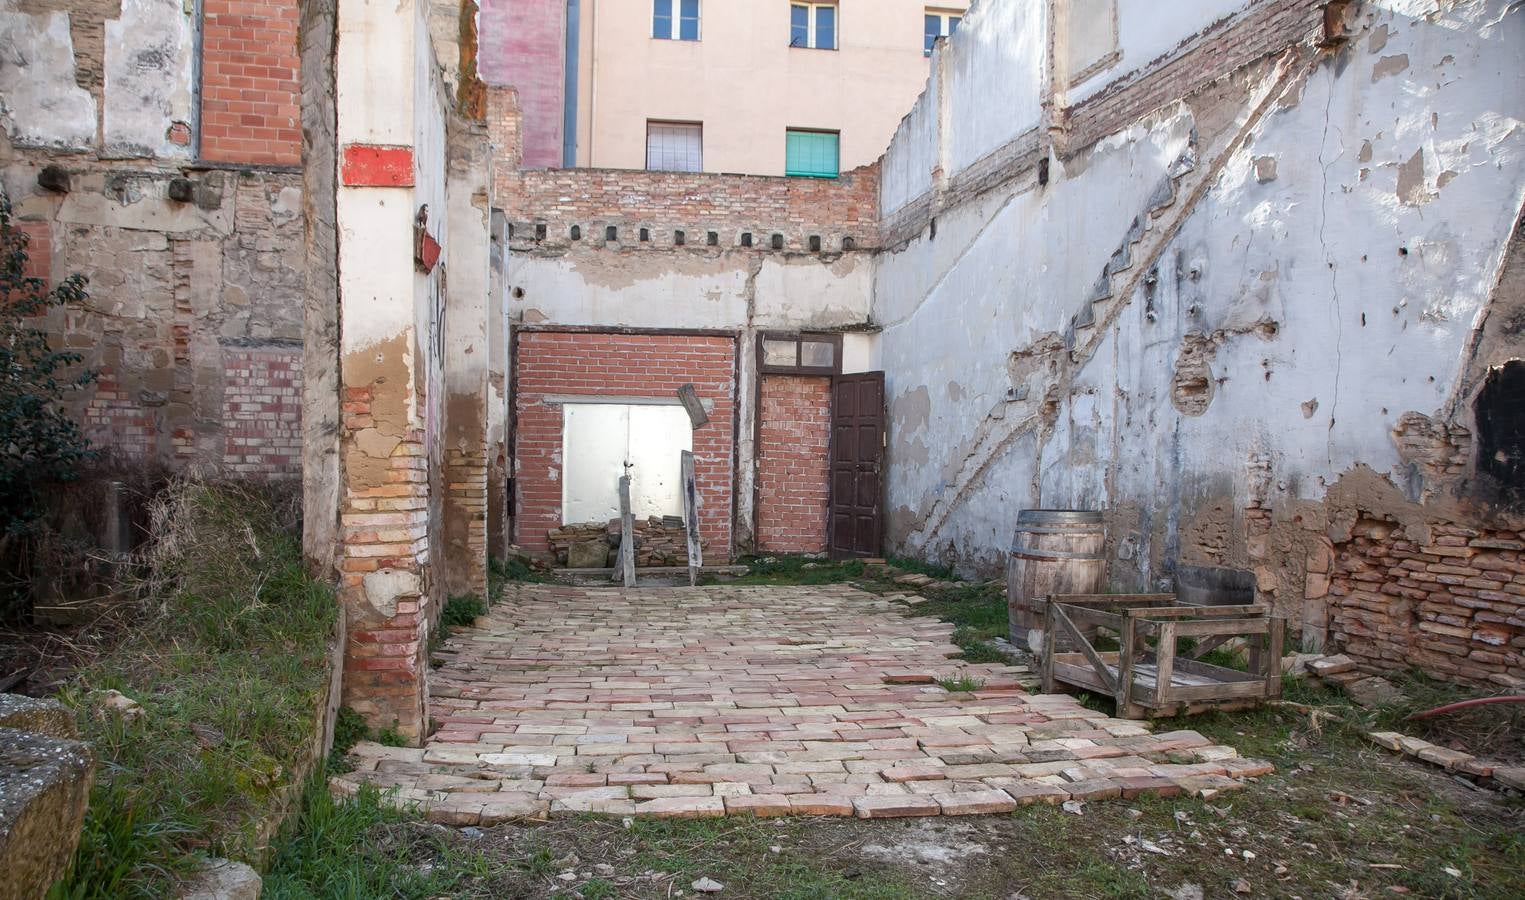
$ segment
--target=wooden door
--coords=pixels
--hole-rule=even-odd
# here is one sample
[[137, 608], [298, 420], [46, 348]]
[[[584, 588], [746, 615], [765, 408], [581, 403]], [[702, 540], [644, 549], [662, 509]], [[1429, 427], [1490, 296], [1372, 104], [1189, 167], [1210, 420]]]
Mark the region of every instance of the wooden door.
[[885, 444], [884, 372], [832, 376], [831, 466], [828, 538], [829, 551], [832, 558], [873, 557], [880, 554], [882, 540], [882, 473]]

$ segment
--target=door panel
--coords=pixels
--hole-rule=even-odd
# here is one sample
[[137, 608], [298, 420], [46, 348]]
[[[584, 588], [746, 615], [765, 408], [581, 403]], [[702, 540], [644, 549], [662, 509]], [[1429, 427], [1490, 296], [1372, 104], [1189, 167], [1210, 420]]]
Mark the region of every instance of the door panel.
[[882, 372], [833, 376], [832, 409], [831, 485], [829, 543], [830, 555], [835, 558], [878, 556], [882, 541], [882, 500], [881, 473], [885, 438], [884, 377]]

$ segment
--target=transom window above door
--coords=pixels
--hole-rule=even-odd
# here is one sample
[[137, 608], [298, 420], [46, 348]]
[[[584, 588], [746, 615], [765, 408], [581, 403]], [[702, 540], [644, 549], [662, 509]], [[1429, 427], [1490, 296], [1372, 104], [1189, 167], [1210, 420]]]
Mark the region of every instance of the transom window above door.
[[653, 18], [652, 37], [656, 39], [691, 41], [699, 41], [700, 7], [700, 0], [653, 0]]
[[835, 3], [791, 3], [791, 16], [790, 47], [834, 50], [838, 47], [837, 24], [837, 7]]
[[952, 37], [961, 21], [963, 13], [931, 9], [927, 9], [924, 16], [924, 55], [930, 56], [935, 43], [940, 38]]

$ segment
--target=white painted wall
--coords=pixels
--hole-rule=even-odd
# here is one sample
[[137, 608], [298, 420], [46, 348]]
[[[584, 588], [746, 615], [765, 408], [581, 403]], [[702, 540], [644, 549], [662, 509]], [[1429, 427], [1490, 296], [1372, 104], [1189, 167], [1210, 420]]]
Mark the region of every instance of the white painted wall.
[[192, 147], [188, 144], [175, 144], [166, 138], [171, 127], [177, 121], [189, 126], [194, 117], [192, 89], [196, 47], [192, 20], [181, 0], [122, 0], [120, 19], [105, 21], [105, 94], [103, 132], [105, 156], [189, 158]]
[[1069, 102], [1077, 103], [1125, 76], [1145, 67], [1207, 27], [1248, 7], [1255, 0], [1191, 0], [1187, 2], [1160, 2], [1156, 0], [1114, 0], [1117, 20], [1117, 62], [1095, 73], [1085, 81], [1072, 84], [1069, 91]]
[[[1318, 499], [1343, 473], [1364, 464], [1404, 484], [1390, 432], [1406, 410], [1434, 414], [1453, 392], [1525, 190], [1525, 9], [1490, 0], [1425, 9], [1420, 17], [1381, 3], [1344, 60], [1319, 66], [1287, 106], [1271, 113], [1226, 166], [1162, 255], [1152, 296], [1139, 289], [1097, 353], [1062, 394], [1052, 435], [1005, 427], [1035, 412], [1048, 381], [1031, 377], [1029, 400], [1006, 400], [1011, 355], [1064, 328], [1197, 123], [1184, 105], [1104, 141], [1042, 189], [1025, 182], [941, 213], [935, 240], [923, 233], [901, 252], [882, 256], [875, 279], [873, 311], [891, 407], [889, 506], [896, 547], [932, 555], [951, 546], [965, 563], [988, 569], [1000, 564], [1018, 507], [1137, 504], [1151, 516], [1170, 518], [1210, 497], [1239, 506], [1250, 496], [1252, 460], [1268, 460], [1275, 500]], [[1217, 392], [1204, 415], [1185, 416], [1170, 402], [1171, 376], [1184, 337], [1190, 332], [1222, 332], [1211, 366]], [[958, 472], [976, 443], [991, 436], [1009, 436], [937, 533], [911, 538], [937, 500], [965, 488]], [[1174, 17], [1123, 49], [1130, 62], [1179, 41]], [[1169, 4], [1196, 10], [1202, 28], [1222, 12], [1222, 2]], [[954, 133], [984, 134], [987, 124], [952, 116]], [[1274, 336], [1257, 336], [1250, 327], [1262, 318], [1277, 323]], [[982, 0], [983, 12], [1027, 3]]]
[[[96, 135], [96, 111], [93, 96], [76, 83], [73, 46], [68, 15], [62, 11], [33, 15], [17, 11], [17, 0], [0, 0], [0, 47], [9, 48], [0, 52], [0, 124], [14, 143], [25, 146], [77, 150], [89, 149]], [[25, 54], [15, 52], [15, 48], [28, 48]]]

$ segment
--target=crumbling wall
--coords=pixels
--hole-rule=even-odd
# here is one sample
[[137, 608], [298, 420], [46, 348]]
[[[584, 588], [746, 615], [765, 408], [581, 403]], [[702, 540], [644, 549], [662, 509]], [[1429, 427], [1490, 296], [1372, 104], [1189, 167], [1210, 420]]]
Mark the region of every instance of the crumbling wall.
[[[990, 572], [1002, 566], [1017, 508], [1073, 506], [1108, 509], [1112, 582], [1121, 589], [1168, 585], [1177, 564], [1212, 564], [1252, 570], [1259, 589], [1312, 648], [1329, 641], [1367, 652], [1327, 583], [1358, 519], [1399, 521], [1416, 547], [1413, 529], [1460, 529], [1450, 536], [1504, 541], [1521, 526], [1517, 510], [1480, 491], [1471, 406], [1491, 368], [1519, 352], [1499, 342], [1505, 250], [1521, 209], [1522, 101], [1510, 74], [1521, 69], [1525, 14], [1504, 2], [1458, 4], [1415, 15], [1390, 3], [1350, 6], [1263, 0], [1242, 5], [1192, 4], [1197, 26], [1150, 60], [1129, 55], [1159, 34], [1131, 35], [1121, 14], [1121, 61], [1084, 75], [1086, 91], [1055, 77], [1045, 149], [965, 196], [935, 189], [890, 216], [873, 295], [891, 401], [890, 535], [896, 547]], [[1515, 632], [1465, 666], [1431, 668], [1450, 677], [1523, 677]], [[999, 48], [960, 33], [945, 49], [999, 64]], [[900, 172], [937, 166], [919, 138], [920, 165], [897, 161]]]
[[[52, 280], [79, 271], [91, 280], [85, 309], [51, 311], [46, 326], [57, 345], [78, 351], [101, 378], [80, 396], [77, 413], [93, 443], [131, 461], [254, 477], [294, 477], [300, 470], [304, 258], [301, 179], [293, 167], [264, 165], [267, 159], [235, 154], [223, 158], [238, 165], [221, 167], [197, 159], [206, 128], [198, 129], [196, 70], [220, 72], [243, 49], [207, 43], [198, 61], [194, 8], [166, 0], [8, 0], [0, 10], [0, 28], [7, 51], [0, 55], [0, 179]], [[295, 3], [244, 12], [237, 27], [261, 33], [260, 62], [295, 53]], [[278, 112], [256, 105], [238, 109], [241, 133], [256, 135]], [[295, 68], [282, 76], [269, 72], [294, 97]], [[291, 25], [265, 30], [266, 21]]]

